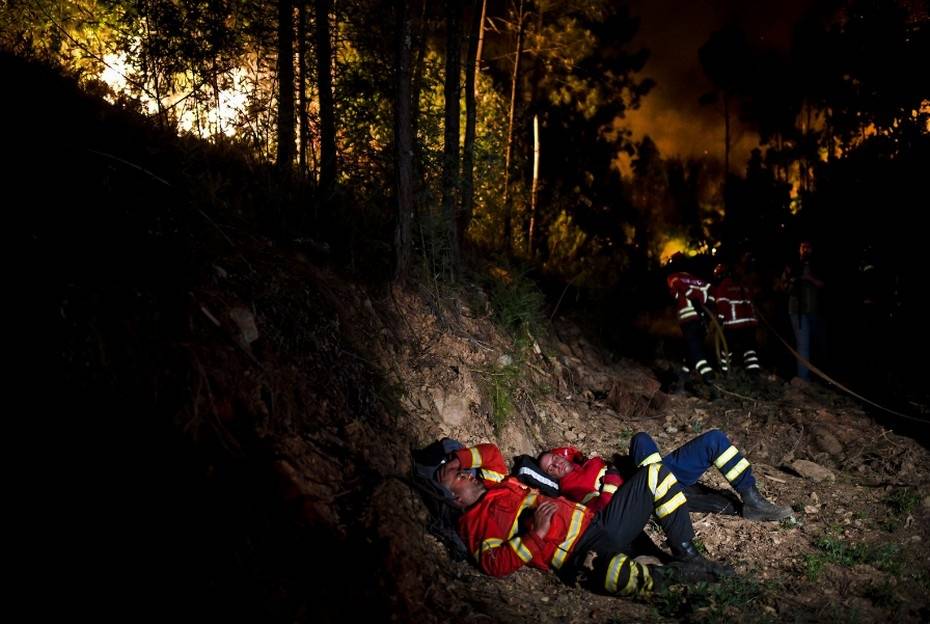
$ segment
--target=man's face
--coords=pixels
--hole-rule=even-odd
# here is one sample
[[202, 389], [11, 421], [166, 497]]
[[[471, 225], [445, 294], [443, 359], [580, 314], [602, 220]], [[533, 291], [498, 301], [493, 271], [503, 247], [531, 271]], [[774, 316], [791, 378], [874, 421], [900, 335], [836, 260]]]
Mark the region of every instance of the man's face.
[[546, 474], [558, 480], [566, 476], [574, 469], [574, 465], [561, 455], [550, 453], [544, 453], [540, 459], [540, 466]]
[[486, 489], [483, 483], [477, 479], [468, 470], [451, 470], [443, 470], [440, 476], [440, 482], [451, 491], [454, 496], [453, 503], [462, 508], [467, 508], [476, 502], [484, 493]]
[[799, 254], [802, 259], [806, 259], [812, 254], [813, 248], [811, 242], [805, 241], [800, 244], [799, 250]]

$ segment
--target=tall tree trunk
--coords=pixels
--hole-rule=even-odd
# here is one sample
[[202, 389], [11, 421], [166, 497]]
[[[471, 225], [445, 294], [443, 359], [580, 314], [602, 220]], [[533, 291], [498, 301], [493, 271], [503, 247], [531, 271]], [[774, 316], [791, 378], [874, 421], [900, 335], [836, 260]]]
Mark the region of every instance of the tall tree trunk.
[[524, 23], [524, 0], [520, 0], [517, 16], [517, 38], [511, 89], [511, 97], [508, 121], [508, 131], [506, 141], [504, 173], [503, 203], [504, 207], [504, 250], [509, 254], [512, 248], [512, 201], [510, 196], [511, 174], [511, 164], [514, 140], [515, 120], [520, 70], [523, 49]]
[[462, 6], [457, 0], [446, 0], [446, 16], [447, 36], [444, 92], [445, 106], [442, 192], [444, 221], [451, 255], [453, 277], [458, 268], [458, 258], [457, 209], [458, 201], [460, 157], [460, 81], [462, 25]]
[[416, 52], [412, 70], [411, 107], [411, 133], [414, 140], [413, 146], [414, 154], [414, 179], [418, 181], [422, 179], [421, 173], [423, 169], [422, 165], [423, 159], [421, 142], [417, 140], [419, 128], [420, 114], [419, 105], [425, 71], [426, 36], [427, 26], [427, 4], [429, 0], [415, 0], [415, 3], [411, 4], [411, 15], [418, 10], [418, 17], [412, 24], [412, 35], [413, 47]]
[[541, 145], [540, 145], [539, 122], [539, 117], [536, 113], [533, 118], [534, 143], [533, 156], [533, 168], [532, 183], [530, 201], [530, 217], [527, 238], [527, 250], [528, 256], [531, 260], [533, 256], [533, 241], [537, 210], [537, 202], [539, 178], [539, 168]]
[[470, 30], [465, 75], [465, 90], [466, 122], [462, 162], [462, 199], [458, 225], [458, 231], [460, 246], [462, 244], [473, 213], [474, 193], [474, 147], [476, 135], [476, 75], [480, 61], [478, 55], [480, 31], [482, 27], [486, 5], [486, 0], [474, 0], [473, 5], [473, 17]]
[[321, 160], [319, 186], [321, 196], [325, 202], [333, 192], [337, 171], [334, 99], [332, 88], [332, 56], [330, 40], [330, 15], [332, 0], [315, 0], [316, 24], [316, 49], [320, 114], [320, 128]]
[[282, 171], [289, 171], [293, 163], [295, 131], [293, 45], [293, 0], [278, 0], [278, 49], [277, 70], [279, 87], [277, 128], [278, 132], [277, 143], [277, 166]]
[[414, 211], [413, 190], [413, 140], [411, 118], [411, 88], [412, 28], [408, 1], [398, 0], [395, 4], [397, 24], [395, 97], [394, 108], [394, 139], [396, 154], [396, 191], [398, 206], [398, 214], [395, 232], [395, 252], [396, 258], [395, 279], [402, 280], [406, 278], [410, 266], [412, 243], [412, 224]]
[[309, 128], [307, 102], [306, 57], [307, 13], [306, 0], [299, 0], [298, 9], [298, 79], [299, 109], [298, 113], [299, 127], [299, 170], [301, 179], [306, 180], [308, 171], [307, 164], [307, 147], [309, 143]]
[[[481, 4], [480, 21], [478, 22], [477, 37], [477, 49], [475, 55], [474, 54], [476, 69], [476, 73], [480, 73], [482, 69], [481, 64], [483, 51], [486, 10], [487, 6], [487, 0], [480, 0]], [[476, 97], [478, 93], [478, 88], [476, 83], [475, 93]]]

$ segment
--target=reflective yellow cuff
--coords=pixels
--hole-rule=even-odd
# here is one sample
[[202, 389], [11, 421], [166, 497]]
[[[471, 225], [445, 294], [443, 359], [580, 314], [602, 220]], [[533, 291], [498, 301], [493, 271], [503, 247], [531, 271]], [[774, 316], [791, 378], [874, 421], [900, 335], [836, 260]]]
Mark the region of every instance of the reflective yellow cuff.
[[746, 458], [742, 458], [731, 470], [727, 472], [725, 476], [728, 481], [732, 482], [748, 468], [750, 464]]
[[714, 462], [715, 465], [718, 469], [722, 469], [725, 464], [736, 455], [738, 451], [735, 446], [731, 445], [728, 449], [721, 454]]
[[657, 463], [661, 461], [661, 457], [658, 452], [654, 452], [641, 461], [638, 465], [638, 467], [642, 467], [650, 464]]
[[659, 519], [663, 518], [677, 510], [682, 504], [686, 503], [686, 499], [683, 493], [679, 492], [667, 502], [656, 508], [656, 514]]
[[605, 582], [604, 586], [606, 591], [613, 594], [617, 593], [620, 572], [625, 561], [626, 563], [628, 556], [620, 554], [613, 557], [608, 567], [608, 571], [605, 577]]
[[508, 541], [510, 546], [521, 560], [525, 563], [529, 563], [532, 559], [532, 554], [529, 550], [523, 543], [521, 538], [518, 536]]
[[677, 481], [673, 474], [670, 472], [660, 485], [656, 489], [654, 497], [655, 501], [661, 500], [668, 492], [671, 487], [677, 483]]
[[501, 473], [489, 470], [482, 468], [481, 471], [483, 478], [493, 481], [498, 482], [502, 481], [504, 479], [504, 475]]

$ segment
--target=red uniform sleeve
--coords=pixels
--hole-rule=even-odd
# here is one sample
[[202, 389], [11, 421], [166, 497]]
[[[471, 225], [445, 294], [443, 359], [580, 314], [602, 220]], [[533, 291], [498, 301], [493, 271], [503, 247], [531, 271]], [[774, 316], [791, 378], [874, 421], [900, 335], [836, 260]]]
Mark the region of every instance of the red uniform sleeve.
[[530, 532], [523, 535], [516, 535], [509, 539], [494, 544], [492, 540], [486, 540], [482, 546], [478, 563], [481, 570], [489, 575], [498, 577], [507, 575], [530, 563], [533, 559], [541, 556], [544, 546], [535, 533]]
[[609, 504], [616, 492], [623, 483], [623, 479], [619, 473], [614, 468], [609, 468], [601, 479], [599, 493], [587, 503], [587, 507], [593, 511], [597, 512], [602, 510]]
[[482, 477], [486, 480], [494, 482], [501, 482], [508, 472], [506, 463], [500, 451], [495, 445], [488, 443], [483, 443], [470, 448], [460, 449], [455, 452], [456, 457], [458, 458], [463, 469], [480, 469]]

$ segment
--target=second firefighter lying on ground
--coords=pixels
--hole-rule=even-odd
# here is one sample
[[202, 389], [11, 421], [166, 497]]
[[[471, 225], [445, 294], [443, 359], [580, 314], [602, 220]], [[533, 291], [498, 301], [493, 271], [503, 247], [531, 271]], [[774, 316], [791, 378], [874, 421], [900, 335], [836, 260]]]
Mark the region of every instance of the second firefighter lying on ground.
[[[692, 543], [694, 533], [680, 485], [670, 470], [658, 463], [647, 466], [637, 472], [619, 489], [605, 508], [598, 512], [563, 498], [548, 497], [510, 477], [504, 477], [508, 470], [498, 448], [491, 444], [481, 444], [456, 451], [453, 458], [437, 470], [436, 480], [449, 490], [451, 503], [464, 510], [457, 524], [458, 531], [480, 569], [491, 576], [507, 575], [525, 566], [553, 570], [568, 582], [577, 580], [596, 592], [618, 595], [645, 595], [671, 583], [710, 581], [733, 574], [732, 567], [705, 559]], [[638, 563], [629, 555], [631, 544], [654, 514], [665, 533], [675, 561], [665, 566]], [[469, 472], [478, 467], [478, 477]]]

